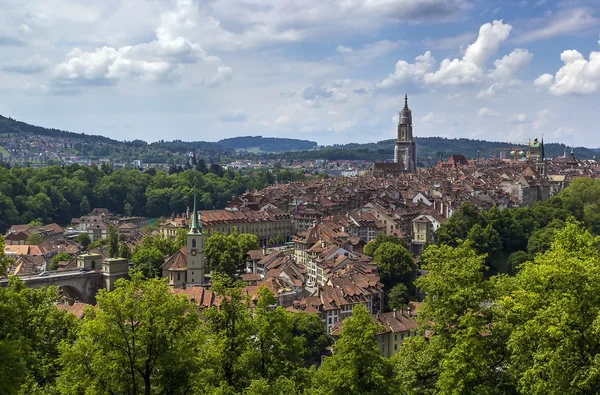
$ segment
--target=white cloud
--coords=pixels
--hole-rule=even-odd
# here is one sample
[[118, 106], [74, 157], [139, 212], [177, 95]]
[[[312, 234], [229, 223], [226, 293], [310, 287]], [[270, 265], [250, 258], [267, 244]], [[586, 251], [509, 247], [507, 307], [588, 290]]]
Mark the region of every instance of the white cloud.
[[[430, 51], [416, 58], [416, 62], [412, 64], [400, 59], [396, 64], [395, 72], [376, 85], [379, 88], [384, 89], [396, 86], [406, 81], [438, 85], [464, 85], [482, 81], [484, 77], [484, 70], [488, 61], [497, 51], [499, 47], [508, 37], [512, 28], [510, 24], [505, 24], [500, 20], [496, 20], [491, 23], [486, 23], [480, 27], [478, 37], [466, 50], [464, 56], [460, 59], [456, 58], [452, 59], [446, 58], [441, 62], [438, 70], [434, 71], [436, 64], [435, 60]], [[511, 73], [519, 68], [527, 57], [528, 52], [518, 51], [498, 61], [496, 75]]]
[[529, 63], [533, 57], [533, 55], [525, 49], [517, 48], [507, 55], [500, 59], [494, 61], [495, 69], [489, 72], [489, 77], [496, 80], [507, 80], [513, 77], [517, 73], [525, 68]]
[[233, 75], [231, 67], [221, 66], [217, 68], [216, 73], [212, 76], [204, 81], [205, 85], [213, 87], [219, 86], [222, 82], [230, 81], [233, 77]]
[[65, 61], [55, 66], [53, 74], [53, 86], [58, 87], [65, 87], [82, 84], [112, 84], [122, 79], [161, 82], [177, 79], [180, 66], [186, 64], [191, 64], [201, 60], [206, 61], [214, 61], [219, 59], [209, 55], [195, 42], [190, 41], [185, 35], [189, 30], [197, 27], [199, 23], [198, 19], [199, 15], [197, 6], [190, 0], [178, 0], [174, 8], [161, 13], [160, 23], [156, 30], [156, 38], [151, 42], [117, 48], [106, 46], [90, 51], [86, 51], [76, 48], [69, 53]]
[[422, 117], [422, 121], [428, 123], [444, 123], [445, 121], [445, 114], [441, 113], [428, 112], [425, 116]]
[[560, 57], [564, 64], [556, 73], [553, 77], [551, 74], [542, 74], [534, 81], [534, 85], [548, 88], [550, 93], [559, 96], [569, 94], [590, 94], [600, 91], [600, 52], [591, 52], [588, 60], [579, 52], [575, 50], [567, 50], [562, 52]]
[[422, 55], [418, 56], [415, 60], [415, 63], [411, 64], [403, 60], [398, 61], [396, 64], [394, 73], [388, 75], [388, 77], [375, 85], [381, 89], [387, 89], [396, 87], [400, 84], [407, 81], [419, 81], [436, 66], [436, 61], [429, 50]]
[[477, 40], [468, 47], [463, 58], [464, 62], [472, 63], [480, 67], [484, 67], [486, 63], [497, 51], [501, 43], [503, 43], [508, 37], [512, 29], [511, 25], [502, 23], [502, 20], [495, 20], [491, 23], [487, 23], [481, 26]]
[[528, 119], [528, 118], [526, 114], [521, 113], [519, 114], [515, 114], [511, 115], [508, 121], [509, 123], [514, 124], [523, 124], [532, 122]]
[[550, 74], [546, 73], [541, 75], [533, 81], [534, 86], [548, 87], [551, 85], [554, 77]]
[[479, 91], [477, 95], [476, 94], [476, 98], [480, 99], [482, 98], [493, 97], [497, 94], [499, 84], [497, 83], [493, 83], [495, 84], [490, 85], [487, 89]]
[[26, 60], [22, 61], [16, 61], [0, 64], [0, 69], [4, 71], [16, 73], [29, 74], [34, 74], [39, 73], [50, 67], [53, 63], [48, 60], [38, 55], [35, 55], [30, 58]]
[[478, 117], [496, 117], [500, 114], [486, 107], [482, 107], [484, 108], [480, 108], [478, 112]]
[[338, 45], [336, 48], [336, 51], [340, 53], [348, 53], [353, 51], [354, 50], [350, 47], [347, 47], [342, 45]]
[[577, 9], [564, 10], [552, 16], [549, 21], [544, 21], [544, 26], [521, 33], [516, 39], [517, 42], [528, 42], [546, 39], [566, 34], [582, 31], [598, 25], [600, 21], [593, 16], [593, 10], [582, 8], [575, 8]]
[[425, 75], [424, 79], [426, 83], [445, 85], [457, 85], [468, 84], [482, 80], [483, 76], [483, 69], [492, 55], [496, 53], [499, 47], [508, 37], [512, 28], [510, 24], [505, 24], [500, 20], [496, 20], [491, 23], [486, 23], [480, 27], [477, 40], [467, 48], [462, 59], [444, 59], [441, 64], [439, 70], [434, 73]]

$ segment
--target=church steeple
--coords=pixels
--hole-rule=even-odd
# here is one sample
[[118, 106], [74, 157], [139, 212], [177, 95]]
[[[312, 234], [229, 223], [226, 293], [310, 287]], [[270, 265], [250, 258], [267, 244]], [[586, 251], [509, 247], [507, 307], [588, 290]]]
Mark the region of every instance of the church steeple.
[[202, 233], [202, 226], [201, 221], [198, 220], [198, 214], [196, 206], [196, 192], [194, 192], [194, 202], [193, 209], [192, 220], [189, 233], [192, 234], [197, 234]]
[[194, 193], [194, 202], [192, 215], [192, 219], [189, 231], [186, 238], [187, 242], [187, 251], [186, 255], [187, 265], [187, 270], [185, 276], [185, 283], [188, 285], [202, 285], [205, 281], [205, 275], [204, 244], [204, 235], [202, 231], [202, 224], [201, 219], [198, 218], [198, 213], [196, 203], [196, 193]]

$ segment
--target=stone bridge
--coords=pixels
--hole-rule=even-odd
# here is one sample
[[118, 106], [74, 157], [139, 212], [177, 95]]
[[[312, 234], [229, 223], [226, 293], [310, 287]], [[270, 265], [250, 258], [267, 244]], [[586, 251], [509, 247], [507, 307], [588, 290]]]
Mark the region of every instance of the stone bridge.
[[[99, 289], [105, 288], [105, 282], [103, 273], [98, 271], [82, 272], [78, 271], [50, 272], [48, 276], [30, 275], [19, 276], [25, 283], [28, 288], [38, 288], [52, 286], [58, 286], [60, 292], [70, 299], [92, 304], [96, 303], [95, 296]], [[0, 281], [0, 286], [6, 286], [8, 282], [5, 278]]]

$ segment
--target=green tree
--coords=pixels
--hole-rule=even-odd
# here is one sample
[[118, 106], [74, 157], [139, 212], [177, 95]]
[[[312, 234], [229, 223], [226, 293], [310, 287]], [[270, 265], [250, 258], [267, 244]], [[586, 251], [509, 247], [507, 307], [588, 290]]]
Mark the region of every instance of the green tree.
[[8, 270], [9, 260], [6, 256], [4, 250], [5, 245], [4, 242], [4, 238], [0, 233], [0, 276], [6, 276]]
[[107, 243], [108, 245], [108, 253], [110, 258], [113, 258], [117, 256], [118, 250], [119, 237], [118, 232], [115, 226], [111, 225], [109, 225], [108, 230], [108, 239]]
[[88, 215], [91, 211], [91, 206], [87, 196], [84, 195], [81, 199], [80, 206], [79, 205], [81, 215]]
[[212, 270], [224, 273], [230, 277], [235, 278], [245, 264], [245, 255], [249, 250], [258, 249], [258, 243], [256, 235], [246, 234], [239, 234], [236, 232], [228, 235], [220, 233], [214, 233], [206, 240], [205, 247], [205, 256]]
[[38, 245], [42, 243], [43, 243], [44, 240], [43, 239], [38, 233], [32, 232], [27, 237], [25, 243], [31, 245]]
[[384, 242], [375, 250], [373, 260], [377, 265], [382, 282], [386, 289], [391, 289], [400, 282], [410, 283], [415, 268], [412, 255], [404, 246], [390, 242]]
[[300, 336], [294, 336], [293, 330], [293, 319], [290, 313], [284, 310], [281, 306], [276, 307], [276, 300], [272, 291], [263, 286], [259, 290], [257, 303], [253, 319], [254, 335], [256, 350], [252, 352], [255, 368], [261, 378], [273, 381], [280, 376], [288, 376], [301, 366], [305, 339]]
[[56, 270], [58, 267], [58, 262], [63, 261], [68, 261], [73, 257], [69, 254], [70, 253], [62, 252], [52, 257], [50, 267], [51, 270]]
[[417, 384], [414, 390], [407, 388], [405, 383], [400, 383], [401, 393], [414, 394], [501, 394], [510, 387], [505, 370], [499, 368], [505, 362], [502, 344], [498, 346], [498, 338], [494, 329], [490, 324], [493, 320], [488, 301], [492, 298], [490, 288], [483, 276], [485, 256], [476, 254], [469, 241], [459, 243], [456, 247], [430, 245], [422, 255], [422, 267], [428, 274], [416, 280], [416, 285], [427, 295], [419, 310], [420, 331], [428, 330], [432, 334], [428, 343], [415, 339], [410, 339], [405, 342], [395, 360], [396, 370], [400, 372], [398, 381], [406, 380]]
[[380, 245], [384, 243], [388, 242], [405, 247], [407, 247], [403, 240], [394, 235], [379, 234], [364, 247], [364, 253], [369, 256], [373, 257], [375, 252]]
[[156, 247], [152, 246], [148, 247], [144, 246], [138, 246], [134, 251], [131, 259], [134, 264], [134, 270], [142, 273], [144, 277], [149, 278], [160, 276], [160, 267], [164, 262], [164, 254]]
[[499, 311], [496, 326], [507, 335], [506, 345], [510, 356], [507, 368], [518, 383], [519, 392], [523, 394], [593, 394], [600, 388], [600, 339], [598, 335], [600, 327], [600, 257], [597, 247], [599, 240], [588, 231], [580, 228], [578, 223], [569, 220], [564, 229], [557, 232], [549, 250], [536, 256], [533, 261], [525, 262], [514, 278], [505, 277], [500, 281], [498, 301]]
[[69, 313], [57, 309], [55, 305], [57, 291], [55, 287], [36, 289], [28, 289], [17, 276], [9, 278], [8, 286], [0, 288], [0, 360], [0, 393], [4, 394], [31, 393], [46, 393], [53, 385], [60, 369], [59, 363], [59, 343], [63, 341], [68, 342], [74, 339], [77, 326], [75, 317]]
[[510, 254], [508, 258], [508, 274], [513, 274], [517, 273], [521, 264], [529, 260], [530, 260], [530, 256], [524, 251], [517, 251]]
[[60, 358], [63, 368], [57, 384], [61, 394], [86, 394], [92, 392], [96, 394], [144, 394], [149, 395], [154, 393], [183, 394], [189, 393], [192, 387], [191, 374], [198, 369], [196, 357], [202, 344], [201, 323], [193, 305], [182, 296], [172, 294], [162, 279], [145, 280], [139, 275], [134, 275], [130, 281], [121, 279], [116, 282], [114, 292], [101, 291], [97, 294], [97, 307], [87, 312], [74, 344], [63, 343]]
[[84, 249], [88, 249], [86, 248], [91, 244], [91, 240], [88, 234], [89, 233], [80, 233], [74, 240], [82, 245]]
[[293, 325], [292, 329], [294, 336], [304, 338], [303, 356], [306, 365], [318, 364], [321, 360], [321, 357], [327, 353], [328, 349], [333, 343], [333, 338], [328, 334], [320, 316], [316, 314], [301, 312], [292, 314]]
[[387, 299], [387, 303], [390, 309], [397, 310], [406, 307], [408, 303], [408, 295], [409, 291], [407, 286], [402, 283], [398, 283], [391, 288], [388, 292]]
[[377, 345], [376, 335], [381, 328], [372, 321], [366, 308], [362, 305], [356, 305], [351, 317], [345, 319], [339, 340], [333, 345], [334, 351], [332, 356], [325, 358], [320, 368], [314, 374], [314, 393], [321, 394], [345, 394], [349, 395], [382, 394], [393, 393], [389, 382], [392, 378], [392, 371], [388, 360], [382, 356]]
[[211, 307], [204, 312], [207, 322], [210, 340], [207, 344], [208, 349], [200, 358], [200, 364], [212, 367], [209, 371], [200, 372], [195, 376], [196, 388], [196, 393], [239, 393], [248, 386], [252, 378], [252, 371], [250, 363], [250, 357], [254, 349], [252, 316], [249, 310], [249, 298], [242, 293], [242, 284], [234, 282], [224, 274], [218, 273], [211, 278], [212, 290], [221, 298], [222, 302], [220, 307]]
[[130, 257], [130, 249], [127, 243], [125, 242], [121, 242], [119, 248], [118, 257], [121, 258], [129, 259]]

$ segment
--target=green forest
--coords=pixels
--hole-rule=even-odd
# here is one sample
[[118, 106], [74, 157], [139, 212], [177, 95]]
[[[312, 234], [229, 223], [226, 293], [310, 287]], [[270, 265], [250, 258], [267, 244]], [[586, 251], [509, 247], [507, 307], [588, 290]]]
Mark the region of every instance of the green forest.
[[272, 171], [261, 171], [247, 174], [239, 171], [225, 170], [218, 165], [207, 166], [200, 160], [196, 169], [183, 170], [172, 168], [170, 174], [152, 169], [142, 172], [138, 170], [113, 170], [109, 165], [101, 168], [71, 165], [65, 167], [55, 166], [40, 168], [7, 168], [0, 165], [0, 233], [4, 233], [13, 224], [37, 221], [44, 223], [55, 222], [62, 225], [70, 224], [72, 218], [89, 214], [94, 207], [104, 207], [114, 214], [135, 215], [152, 217], [169, 216], [173, 213], [184, 213], [192, 204], [195, 190], [198, 194], [198, 209], [203, 210], [224, 208], [232, 198], [248, 190], [264, 188], [275, 181], [303, 180], [306, 176], [302, 173], [279, 168]]

